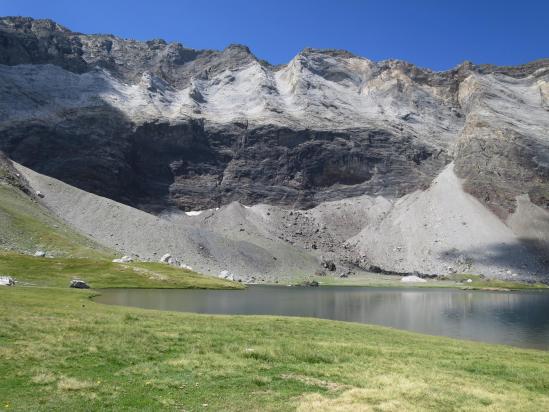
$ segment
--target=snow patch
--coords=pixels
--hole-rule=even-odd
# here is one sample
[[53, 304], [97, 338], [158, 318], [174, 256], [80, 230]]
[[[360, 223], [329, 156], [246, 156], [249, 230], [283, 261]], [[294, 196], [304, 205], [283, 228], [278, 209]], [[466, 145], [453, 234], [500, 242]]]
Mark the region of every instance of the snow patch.
[[203, 211], [189, 211], [184, 213], [188, 216], [197, 216], [203, 213]]

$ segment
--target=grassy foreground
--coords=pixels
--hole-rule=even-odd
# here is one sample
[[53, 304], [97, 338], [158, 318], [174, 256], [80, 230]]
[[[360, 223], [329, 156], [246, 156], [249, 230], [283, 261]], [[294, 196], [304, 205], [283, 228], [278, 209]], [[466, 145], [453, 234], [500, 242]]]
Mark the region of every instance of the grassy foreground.
[[13, 287], [0, 290], [0, 409], [25, 411], [36, 410], [175, 410], [180, 411], [221, 410], [228, 411], [247, 410], [358, 411], [447, 410], [532, 411], [549, 410], [549, 353], [426, 336], [379, 327], [314, 319], [200, 315], [154, 311], [101, 305], [88, 300], [92, 292], [51, 288]]

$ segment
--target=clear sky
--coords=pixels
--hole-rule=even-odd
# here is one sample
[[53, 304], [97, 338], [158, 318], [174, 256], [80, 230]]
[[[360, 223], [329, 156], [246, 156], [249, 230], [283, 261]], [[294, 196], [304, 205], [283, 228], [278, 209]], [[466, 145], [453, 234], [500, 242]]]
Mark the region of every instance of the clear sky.
[[397, 58], [437, 70], [449, 69], [465, 60], [503, 65], [518, 64], [549, 56], [549, 0], [377, 0], [247, 0], [148, 0], [0, 0], [0, 15], [21, 15], [39, 18], [51, 18], [75, 31], [87, 33], [110, 33], [123, 37], [145, 40], [155, 38], [181, 42], [187, 47], [221, 49], [232, 43], [246, 44], [259, 57], [275, 64], [287, 62], [304, 47], [345, 49], [373, 60]]

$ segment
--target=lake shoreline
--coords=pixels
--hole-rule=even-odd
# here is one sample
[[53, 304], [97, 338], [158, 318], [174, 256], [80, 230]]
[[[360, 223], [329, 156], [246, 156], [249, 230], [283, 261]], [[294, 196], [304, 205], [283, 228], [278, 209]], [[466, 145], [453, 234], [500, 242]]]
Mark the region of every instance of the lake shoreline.
[[98, 303], [157, 310], [216, 315], [277, 316], [303, 317], [379, 325], [432, 335], [549, 350], [549, 325], [544, 315], [549, 309], [549, 294], [541, 293], [534, 289], [515, 291], [489, 291], [443, 288], [344, 286], [337, 285], [316, 287], [307, 287], [272, 285], [251, 285], [237, 294], [227, 290], [129, 289], [114, 288], [101, 290], [93, 300]]
[[398, 398], [400, 410], [440, 410], [451, 404], [455, 409], [484, 410], [487, 405], [496, 410], [537, 410], [549, 408], [549, 352], [424, 335], [377, 326], [308, 318], [265, 316], [217, 316], [158, 311], [98, 304], [88, 298], [96, 292], [55, 288], [17, 287], [0, 289], [0, 311], [3, 366], [0, 370], [0, 400], [12, 410], [80, 410], [84, 403], [90, 411], [108, 408], [149, 410], [170, 409], [202, 410], [207, 403], [209, 410], [283, 410], [310, 409], [312, 399], [328, 408], [331, 401], [349, 409], [355, 405], [354, 396], [359, 395], [371, 408], [380, 408]]

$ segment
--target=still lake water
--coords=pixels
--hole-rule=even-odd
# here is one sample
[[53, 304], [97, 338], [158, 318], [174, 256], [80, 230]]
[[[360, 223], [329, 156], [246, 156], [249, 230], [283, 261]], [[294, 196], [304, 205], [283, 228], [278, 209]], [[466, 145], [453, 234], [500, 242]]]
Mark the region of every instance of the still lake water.
[[244, 290], [188, 290], [152, 289], [105, 289], [94, 300], [101, 303], [163, 310], [215, 314], [274, 315], [311, 317], [382, 325], [421, 333], [540, 349], [549, 350], [549, 293], [524, 291], [514, 292], [465, 291], [452, 289], [432, 289], [344, 287], [328, 286], [315, 288], [253, 285]]

